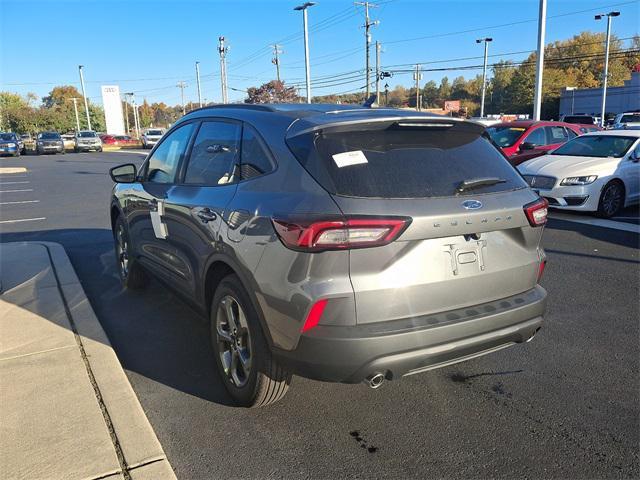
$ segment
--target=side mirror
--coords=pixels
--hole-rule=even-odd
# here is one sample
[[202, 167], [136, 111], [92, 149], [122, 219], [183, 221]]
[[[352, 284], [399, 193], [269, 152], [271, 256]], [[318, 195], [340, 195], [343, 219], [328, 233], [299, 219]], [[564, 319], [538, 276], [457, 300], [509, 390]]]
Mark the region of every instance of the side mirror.
[[636, 163], [640, 162], [640, 151], [636, 150], [632, 151], [629, 157], [629, 161], [630, 160], [635, 163]]
[[118, 166], [114, 167], [109, 170], [109, 173], [112, 179], [116, 183], [134, 183], [136, 180], [136, 174], [137, 172], [135, 164], [125, 164]]
[[535, 144], [534, 144], [530, 142], [523, 142], [520, 146], [520, 150], [523, 151], [527, 150], [531, 150], [535, 149]]

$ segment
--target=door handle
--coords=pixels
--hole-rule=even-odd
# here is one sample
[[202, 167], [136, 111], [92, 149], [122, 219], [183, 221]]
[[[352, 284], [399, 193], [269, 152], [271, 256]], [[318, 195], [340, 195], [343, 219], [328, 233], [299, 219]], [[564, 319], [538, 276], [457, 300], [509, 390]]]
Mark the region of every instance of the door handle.
[[155, 199], [153, 199], [148, 201], [148, 206], [151, 211], [157, 211], [158, 205], [158, 201]]
[[214, 211], [209, 208], [204, 208], [200, 210], [195, 214], [199, 217], [202, 222], [207, 223], [211, 221], [213, 221], [217, 219], [217, 215]]

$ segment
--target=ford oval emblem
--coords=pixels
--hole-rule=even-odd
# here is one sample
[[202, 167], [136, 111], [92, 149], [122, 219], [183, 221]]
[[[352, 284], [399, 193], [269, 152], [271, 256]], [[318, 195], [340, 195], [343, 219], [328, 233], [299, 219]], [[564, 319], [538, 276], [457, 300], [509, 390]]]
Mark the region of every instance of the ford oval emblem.
[[468, 210], [476, 210], [482, 208], [483, 204], [480, 201], [476, 200], [467, 200], [462, 203], [463, 208], [467, 209]]

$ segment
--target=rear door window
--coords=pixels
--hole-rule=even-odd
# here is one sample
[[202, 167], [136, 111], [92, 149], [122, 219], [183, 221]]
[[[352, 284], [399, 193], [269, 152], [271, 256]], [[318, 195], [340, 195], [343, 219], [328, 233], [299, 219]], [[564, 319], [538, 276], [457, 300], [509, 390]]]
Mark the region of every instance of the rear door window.
[[240, 123], [223, 121], [204, 121], [201, 126], [196, 137], [184, 177], [184, 184], [208, 185], [212, 186], [232, 183], [235, 179], [233, 177], [235, 166], [239, 152], [241, 133], [242, 128]]
[[546, 132], [547, 138], [547, 144], [550, 145], [562, 143], [566, 142], [568, 139], [568, 135], [564, 127], [560, 126], [548, 126], [543, 128]]
[[[360, 130], [336, 131], [318, 131], [299, 135], [287, 140], [290, 149], [309, 173], [330, 193], [343, 196], [386, 198], [415, 198], [478, 194], [504, 191], [526, 187], [526, 183], [487, 137], [481, 136], [482, 130], [472, 125], [459, 123], [449, 128], [409, 128], [387, 123]], [[499, 183], [479, 187], [459, 193], [457, 189], [461, 182], [490, 177], [500, 179]]]

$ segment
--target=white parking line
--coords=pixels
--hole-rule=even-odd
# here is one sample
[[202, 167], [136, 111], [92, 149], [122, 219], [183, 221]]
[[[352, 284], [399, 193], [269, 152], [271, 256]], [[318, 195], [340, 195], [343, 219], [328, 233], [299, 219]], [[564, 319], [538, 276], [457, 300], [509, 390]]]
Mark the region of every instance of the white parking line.
[[17, 184], [26, 184], [30, 183], [29, 181], [25, 181], [9, 182], [1, 182], [0, 180], [0, 185]]
[[110, 153], [125, 153], [132, 154], [145, 155], [145, 157], [148, 153], [148, 151], [143, 152], [128, 150], [117, 150]]
[[16, 223], [33, 221], [37, 221], [46, 220], [46, 217], [39, 217], [35, 218], [20, 219], [12, 220], [6, 220], [0, 221], [0, 224], [11, 223]]
[[0, 202], [0, 205], [4, 205], [21, 204], [34, 203], [38, 203], [41, 201], [37, 200], [28, 200], [24, 201], [16, 201]]
[[577, 223], [606, 228], [630, 232], [640, 234], [640, 225], [626, 223], [609, 220], [593, 218], [583, 218], [572, 215], [563, 214], [554, 212], [550, 216], [551, 219], [555, 219]]
[[33, 189], [18, 189], [16, 190], [0, 190], [0, 193], [7, 193], [24, 192], [33, 192]]

